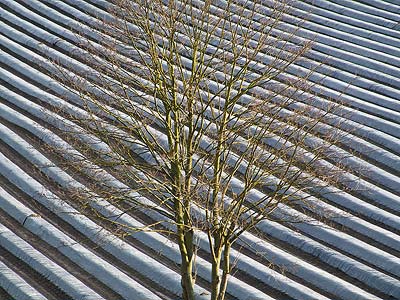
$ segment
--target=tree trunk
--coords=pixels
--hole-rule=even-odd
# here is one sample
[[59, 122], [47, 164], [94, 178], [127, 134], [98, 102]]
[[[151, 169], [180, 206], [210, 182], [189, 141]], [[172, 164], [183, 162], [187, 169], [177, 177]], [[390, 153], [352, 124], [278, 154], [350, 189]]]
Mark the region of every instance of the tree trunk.
[[180, 248], [181, 258], [181, 276], [182, 296], [183, 300], [195, 300], [194, 293], [194, 286], [195, 282], [193, 276], [193, 265], [194, 261], [193, 248], [193, 230], [185, 230], [182, 225], [178, 225], [178, 243]]
[[194, 281], [192, 273], [193, 267], [193, 257], [191, 260], [187, 260], [187, 256], [186, 259], [182, 256], [181, 272], [181, 276], [182, 296], [183, 300], [195, 300], [194, 293]]
[[[229, 276], [230, 272], [230, 250], [231, 246], [229, 242], [225, 242], [223, 247], [223, 254], [222, 252], [222, 246], [220, 246], [218, 250], [215, 248], [215, 256], [212, 262], [212, 270], [211, 293], [211, 300], [224, 300]], [[222, 266], [222, 276], [220, 269]], [[222, 260], [222, 253], [224, 258]]]
[[221, 279], [220, 271], [221, 257], [221, 251], [217, 249], [215, 259], [214, 257], [212, 262], [211, 287], [211, 300], [217, 300], [220, 291]]
[[182, 296], [183, 300], [195, 300], [194, 295], [194, 285], [195, 281], [193, 277], [193, 264], [194, 260], [193, 247], [193, 229], [188, 230], [182, 222], [185, 218], [179, 218], [180, 221], [177, 226], [178, 228], [178, 242], [181, 255], [181, 274]]
[[219, 295], [218, 300], [224, 300], [228, 281], [229, 275], [231, 270], [230, 267], [230, 249], [231, 247], [230, 243], [226, 243], [224, 247], [224, 258], [222, 264], [222, 268], [223, 272], [221, 280]]

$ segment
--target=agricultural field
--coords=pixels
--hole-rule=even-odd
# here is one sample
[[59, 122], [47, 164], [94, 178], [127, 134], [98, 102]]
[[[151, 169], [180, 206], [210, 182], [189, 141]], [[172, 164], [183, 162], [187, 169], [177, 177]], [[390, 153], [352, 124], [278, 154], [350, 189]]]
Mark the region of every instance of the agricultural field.
[[[315, 127], [307, 139], [309, 148], [322, 144], [329, 131], [341, 138], [328, 148], [336, 154], [321, 161], [321, 165], [341, 171], [339, 181], [325, 187], [326, 193], [306, 196], [313, 202], [310, 206], [279, 204], [269, 219], [263, 219], [252, 229], [244, 232], [232, 247], [231, 254], [234, 268], [227, 287], [226, 299], [261, 300], [393, 300], [400, 299], [400, 0], [303, 0], [291, 2], [293, 6], [283, 14], [281, 23], [273, 29], [276, 35], [294, 31], [290, 39], [299, 44], [312, 40], [311, 48], [299, 59], [288, 66], [276, 81], [290, 79], [304, 75], [311, 84], [306, 93], [313, 94], [312, 108], [322, 112], [332, 103], [341, 102], [341, 111], [333, 111]], [[79, 144], [89, 143], [90, 135], [78, 134], [74, 137], [81, 142], [71, 142], [63, 134], [66, 124], [72, 124], [71, 115], [78, 116], [86, 114], [78, 96], [53, 79], [60, 66], [79, 71], [88, 68], [85, 61], [79, 59], [80, 38], [75, 32], [82, 32], [95, 44], [97, 36], [91, 31], [98, 18], [111, 18], [107, 9], [112, 1], [100, 0], [0, 0], [0, 300], [136, 300], [181, 299], [180, 254], [176, 240], [162, 231], [140, 231], [126, 236], [93, 214], [81, 213], [67, 187], [91, 189], [86, 178], [94, 175], [89, 172], [77, 174], [63, 162], [81, 150]], [[128, 228], [141, 228], [166, 217], [149, 210], [122, 213], [121, 207], [99, 200], [92, 207], [102, 216], [119, 215], [119, 221]], [[198, 299], [209, 299], [210, 265], [205, 235], [199, 233], [195, 292]], [[124, 181], [117, 174], [103, 170], [103, 176], [115, 186], [124, 186]], [[267, 14], [270, 1], [265, 0], [258, 6], [254, 19]], [[225, 0], [217, 0], [210, 5], [216, 11], [225, 7]], [[280, 222], [283, 216], [297, 216], [302, 222]], [[289, 106], [280, 110], [280, 121], [292, 113]], [[268, 58], [266, 54], [258, 64], [268, 64]], [[253, 1], [235, 0], [235, 6]], [[258, 195], [263, 198], [264, 190], [257, 190]], [[239, 175], [235, 180], [239, 186], [242, 179]], [[88, 158], [86, 164], [96, 163]]]

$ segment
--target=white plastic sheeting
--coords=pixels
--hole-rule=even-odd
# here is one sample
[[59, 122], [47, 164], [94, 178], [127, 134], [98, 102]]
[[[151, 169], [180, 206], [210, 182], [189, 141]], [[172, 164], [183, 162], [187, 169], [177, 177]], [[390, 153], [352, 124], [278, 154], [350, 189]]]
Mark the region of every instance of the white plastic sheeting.
[[[324, 202], [314, 198], [316, 212], [329, 211], [338, 216], [332, 220], [343, 227], [343, 233], [310, 218], [310, 224], [292, 224], [295, 231], [271, 221], [263, 221], [256, 227], [261, 231], [296, 249], [314, 257], [322, 267], [315, 265], [248, 233], [244, 233], [241, 245], [254, 255], [261, 251], [265, 259], [287, 269], [287, 273], [301, 279], [290, 279], [267, 268], [249, 256], [233, 253], [237, 258], [237, 268], [261, 282], [296, 299], [325, 299], [320, 293], [324, 291], [341, 299], [376, 299], [380, 298], [362, 290], [363, 285], [394, 298], [400, 298], [399, 265], [400, 200], [399, 196], [400, 144], [400, 60], [399, 5], [380, 0], [340, 1], [305, 0], [296, 2], [292, 10], [284, 16], [284, 23], [273, 32], [281, 35], [293, 28], [304, 14], [307, 19], [294, 38], [295, 42], [301, 42], [312, 36], [316, 42], [306, 57], [289, 68], [284, 76], [288, 78], [301, 74], [325, 61], [328, 65], [319, 67], [309, 79], [319, 84], [317, 106], [322, 107], [328, 103], [325, 98], [340, 99], [348, 105], [346, 119], [339, 116], [326, 122], [330, 125], [319, 127], [319, 132], [330, 131], [333, 125], [350, 132], [344, 142], [349, 149], [361, 152], [364, 158], [346, 160], [346, 166], [354, 169], [367, 165], [369, 170], [359, 182], [364, 189], [353, 195], [331, 188], [334, 193], [324, 195]], [[89, 27], [82, 26], [82, 21], [92, 26], [96, 21], [90, 14], [111, 18], [103, 9], [109, 2], [101, 0], [26, 0], [14, 1], [0, 0], [3, 7], [0, 14], [7, 22], [0, 22], [0, 44], [8, 53], [0, 51], [0, 61], [7, 70], [0, 71], [0, 78], [14, 88], [0, 87], [0, 118], [23, 128], [46, 143], [71, 148], [55, 135], [30, 119], [31, 115], [54, 126], [62, 126], [62, 118], [25, 98], [25, 94], [78, 115], [80, 110], [45, 91], [42, 87], [61, 94], [67, 91], [34, 68], [18, 60], [13, 54], [55, 72], [42, 56], [49, 55], [81, 71], [86, 70], [86, 66], [70, 58], [68, 53], [80, 50], [68, 41], [77, 42], [77, 37], [68, 28], [82, 29], [89, 33]], [[31, 217], [34, 213], [0, 187], [0, 207], [39, 237], [51, 245], [60, 247], [60, 251], [83, 266], [127, 299], [130, 290], [138, 290], [149, 299], [158, 299], [154, 294], [133, 281], [131, 285], [119, 282], [112, 274], [112, 265], [100, 259], [92, 252], [79, 245], [72, 245], [75, 241], [43, 219]], [[48, 259], [0, 225], [0, 243], [25, 262], [30, 261], [35, 269], [75, 299], [85, 295], [95, 295], [64, 270], [56, 266], [46, 268]], [[143, 271], [143, 275], [176, 294], [180, 291], [179, 280], [174, 273], [124, 242], [104, 234], [100, 237], [108, 242], [102, 247], [126, 264]], [[11, 181], [17, 187], [56, 212], [61, 209], [72, 209], [60, 201], [54, 204], [55, 196], [1, 154], [0, 159], [0, 173]], [[11, 130], [0, 124], [0, 140], [36, 165], [52, 163]], [[33, 300], [44, 298], [6, 266], [0, 265], [0, 283], [17, 300], [26, 298], [30, 292]], [[137, 240], [154, 249], [175, 264], [179, 264], [178, 247], [159, 234], [142, 232], [134, 235]], [[227, 291], [240, 299], [273, 299], [257, 289], [233, 277]], [[63, 218], [95, 242], [100, 236], [93, 233], [100, 228], [87, 219], [70, 215]], [[72, 184], [73, 180], [56, 166], [42, 170], [51, 179], [63, 185]], [[209, 275], [209, 264], [199, 258], [199, 276], [207, 279]], [[125, 214], [120, 220], [131, 226], [144, 225]], [[282, 206], [276, 212], [277, 216], [300, 213]], [[111, 214], [111, 207], [99, 201], [97, 207], [102, 213]], [[347, 278], [324, 270], [324, 265], [340, 270]], [[62, 49], [62, 53], [38, 42], [39, 38]], [[161, 267], [153, 274], [144, 270], [153, 264]], [[226, 1], [217, 1], [212, 4], [215, 11], [224, 6]], [[269, 55], [261, 55], [259, 64], [268, 64]], [[358, 288], [347, 281], [349, 276], [362, 284]], [[68, 17], [63, 11], [77, 17], [77, 21]], [[207, 298], [206, 291], [199, 289], [198, 293]], [[29, 113], [25, 116], [10, 107]], [[234, 188], [240, 189], [240, 182], [236, 181]], [[254, 192], [254, 200], [263, 195]], [[373, 240], [375, 245], [368, 245], [365, 241]], [[30, 78], [29, 83], [17, 74]], [[260, 7], [258, 13], [265, 11], [265, 7]], [[345, 234], [346, 228], [351, 230], [350, 234]], [[262, 5], [268, 5], [269, 0], [265, 0]]]
[[[51, 245], [56, 248], [70, 259], [75, 262], [91, 274], [96, 274], [100, 280], [127, 299], [133, 295], [142, 299], [156, 300], [160, 298], [123, 273], [114, 266], [102, 259], [70, 237], [42, 218], [32, 217], [36, 215], [33, 211], [27, 208], [13, 197], [9, 196], [2, 201], [10, 200], [12, 205], [7, 212], [14, 218], [23, 223], [23, 226]], [[0, 152], [0, 173], [11, 180], [15, 184], [22, 187], [25, 192], [39, 201], [42, 199], [51, 203], [50, 207], [57, 208], [59, 214], [70, 215], [69, 207], [64, 203], [58, 203], [59, 205], [52, 203], [55, 199], [53, 195], [45, 189], [33, 179], [29, 177], [2, 154]]]
[[[15, 234], [9, 229], [3, 225], [0, 224], [0, 244], [15, 256], [26, 263], [49, 280], [74, 299], [81, 300], [104, 300], [104, 298], [99, 295], [74, 277], [74, 276], [64, 269], [56, 264], [29, 244]], [[4, 190], [0, 188], [0, 197], [2, 209], [7, 212], [13, 209], [12, 204], [13, 199]], [[22, 220], [18, 220], [23, 222], [27, 217]]]
[[32, 287], [23, 279], [6, 265], [0, 261], [0, 286], [10, 295], [15, 299], [22, 300], [48, 300], [44, 296]]
[[[12, 119], [16, 120], [18, 118], [13, 117]], [[38, 112], [40, 112], [40, 111], [39, 109]], [[43, 112], [44, 111], [41, 112], [42, 114]], [[28, 126], [29, 126], [29, 125], [28, 124]]]

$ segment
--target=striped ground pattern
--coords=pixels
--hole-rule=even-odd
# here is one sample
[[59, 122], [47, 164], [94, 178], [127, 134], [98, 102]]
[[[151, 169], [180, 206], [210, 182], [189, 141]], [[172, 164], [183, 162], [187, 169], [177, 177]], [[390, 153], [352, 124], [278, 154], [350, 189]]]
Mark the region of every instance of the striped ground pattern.
[[[295, 0], [295, 8], [284, 18], [288, 30], [307, 14], [307, 19], [296, 33], [298, 39], [314, 38], [315, 42], [307, 57], [288, 69], [289, 74], [303, 72], [321, 62], [325, 63], [309, 80], [321, 83], [320, 99], [341, 99], [349, 113], [347, 122], [329, 124], [349, 133], [338, 151], [358, 153], [356, 157], [347, 161], [349, 178], [360, 176], [358, 192], [332, 193], [317, 201], [316, 209], [325, 207], [346, 217], [309, 224], [298, 223], [287, 225], [264, 220], [258, 226], [259, 234], [245, 233], [232, 252], [243, 251], [238, 257], [235, 272], [228, 286], [228, 299], [320, 300], [325, 299], [348, 300], [400, 299], [400, 0]], [[93, 219], [74, 213], [74, 209], [57, 189], [70, 179], [68, 173], [57, 165], [60, 158], [52, 156], [43, 145], [69, 146], [58, 135], [59, 117], [53, 108], [63, 103], [61, 86], [55, 85], [47, 74], [51, 68], [44, 58], [67, 59], [77, 46], [72, 30], [92, 24], [94, 15], [107, 15], [105, 0], [0, 0], [0, 300], [113, 300], [180, 299], [179, 254], [177, 245], [160, 233], [143, 232], [122, 240], [109, 234]], [[210, 265], [200, 251], [197, 293], [206, 300]], [[122, 221], [131, 226], [143, 226], [143, 220], [127, 214]], [[56, 165], [51, 168], [39, 168], [52, 163]], [[360, 166], [367, 171], [359, 175]], [[222, 1], [215, 1], [215, 6], [222, 5]]]

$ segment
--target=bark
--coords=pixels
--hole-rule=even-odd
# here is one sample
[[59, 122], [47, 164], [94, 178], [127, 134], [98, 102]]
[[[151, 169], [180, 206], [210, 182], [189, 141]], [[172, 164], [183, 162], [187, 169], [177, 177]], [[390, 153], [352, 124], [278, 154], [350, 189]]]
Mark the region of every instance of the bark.
[[217, 241], [216, 244], [214, 248], [214, 254], [212, 260], [212, 264], [211, 285], [211, 300], [217, 300], [220, 291], [221, 279], [220, 271], [221, 259], [221, 252], [222, 248]]
[[223, 256], [224, 258], [222, 264], [222, 268], [223, 272], [221, 280], [220, 290], [218, 300], [224, 300], [227, 287], [228, 280], [230, 272], [231, 272], [230, 265], [230, 251], [231, 247], [230, 243], [226, 243], [224, 247], [224, 251]]
[[212, 273], [211, 292], [211, 300], [217, 300], [219, 294], [221, 281], [220, 274], [220, 270], [219, 272], [220, 266], [220, 256], [217, 260], [213, 262], [212, 267]]
[[195, 300], [194, 293], [194, 281], [192, 273], [193, 269], [193, 256], [190, 260], [182, 251], [181, 255], [182, 259], [181, 270], [181, 278], [182, 292], [182, 296], [183, 300]]
[[182, 296], [183, 300], [195, 300], [194, 295], [194, 288], [193, 265], [194, 261], [193, 248], [193, 230], [186, 230], [184, 225], [180, 224], [178, 227], [178, 243], [180, 248], [181, 260], [181, 276]]
[[194, 254], [193, 247], [193, 228], [190, 227], [188, 221], [189, 221], [183, 207], [181, 199], [175, 199], [175, 205], [177, 226], [177, 230], [178, 244], [180, 249], [181, 259], [181, 276], [182, 296], [183, 300], [194, 300], [194, 281], [193, 272]]

